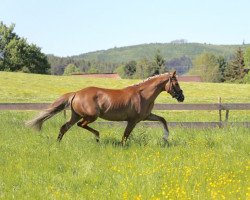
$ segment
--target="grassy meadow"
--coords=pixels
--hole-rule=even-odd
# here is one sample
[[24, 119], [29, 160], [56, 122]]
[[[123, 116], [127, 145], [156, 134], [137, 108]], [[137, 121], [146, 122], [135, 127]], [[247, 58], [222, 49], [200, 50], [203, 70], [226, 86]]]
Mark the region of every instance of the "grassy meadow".
[[[137, 83], [141, 82], [141, 80], [115, 79], [95, 78], [85, 78], [69, 76], [60, 76], [40, 75], [20, 73], [0, 72], [0, 102], [52, 102], [61, 95], [68, 92], [76, 91], [85, 87], [94, 86], [119, 89]], [[235, 84], [213, 83], [180, 83], [185, 95], [185, 103], [218, 103], [218, 97], [222, 97], [222, 102], [226, 103], [233, 102], [249, 102], [250, 98], [250, 84]], [[176, 103], [176, 100], [171, 98], [169, 94], [163, 92], [156, 100], [157, 103]]]
[[[100, 131], [101, 140], [97, 144], [92, 134], [75, 126], [67, 133], [60, 144], [55, 141], [60, 127], [65, 121], [63, 114], [59, 114], [44, 124], [43, 130], [39, 133], [24, 126], [24, 122], [36, 115], [37, 111], [0, 111], [0, 199], [138, 199], [250, 199], [250, 145], [249, 129], [241, 127], [232, 127], [209, 129], [193, 129], [171, 128], [169, 144], [165, 146], [161, 138], [163, 133], [161, 128], [137, 126], [124, 147], [118, 145], [123, 133], [124, 127], [92, 124], [92, 127]], [[50, 102], [62, 94], [71, 91], [77, 90], [90, 85], [113, 88], [121, 88], [141, 81], [139, 80], [87, 79], [76, 77], [61, 77], [15, 73], [0, 72], [0, 102]], [[222, 97], [222, 102], [250, 102], [250, 85], [199, 83], [180, 83], [185, 93], [187, 103], [194, 103], [217, 102], [218, 96]], [[170, 121], [218, 121], [218, 112], [169, 112], [157, 111]], [[234, 121], [250, 121], [250, 111], [230, 112], [229, 120]], [[168, 94], [161, 94], [156, 102], [165, 103], [176, 103]]]

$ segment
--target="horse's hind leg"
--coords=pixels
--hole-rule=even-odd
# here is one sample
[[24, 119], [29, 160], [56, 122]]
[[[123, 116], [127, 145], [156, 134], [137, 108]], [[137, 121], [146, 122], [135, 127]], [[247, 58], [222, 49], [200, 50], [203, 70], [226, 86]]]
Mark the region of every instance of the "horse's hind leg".
[[88, 124], [93, 122], [97, 119], [95, 118], [84, 118], [83, 120], [77, 123], [78, 126], [83, 128], [89, 131], [95, 135], [97, 143], [98, 141], [99, 143], [99, 132], [96, 130], [88, 126]]
[[81, 117], [72, 110], [71, 119], [63, 125], [60, 129], [60, 130], [57, 140], [60, 142], [62, 139], [64, 135], [75, 123], [79, 121]]

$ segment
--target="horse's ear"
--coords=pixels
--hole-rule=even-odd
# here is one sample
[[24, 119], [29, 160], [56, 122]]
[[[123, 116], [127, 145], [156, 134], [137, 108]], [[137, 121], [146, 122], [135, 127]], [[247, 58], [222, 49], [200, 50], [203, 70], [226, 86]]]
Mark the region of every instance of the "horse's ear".
[[176, 71], [174, 71], [172, 77], [176, 77]]

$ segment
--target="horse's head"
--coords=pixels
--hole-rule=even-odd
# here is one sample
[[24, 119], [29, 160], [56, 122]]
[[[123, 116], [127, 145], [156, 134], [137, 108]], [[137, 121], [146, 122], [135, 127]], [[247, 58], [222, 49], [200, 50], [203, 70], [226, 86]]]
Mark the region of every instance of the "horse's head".
[[176, 71], [174, 71], [174, 72], [171, 76], [170, 74], [169, 80], [165, 86], [165, 90], [174, 98], [176, 98], [179, 102], [183, 102], [184, 101], [184, 97], [183, 92], [181, 89], [179, 84], [178, 83], [176, 76]]

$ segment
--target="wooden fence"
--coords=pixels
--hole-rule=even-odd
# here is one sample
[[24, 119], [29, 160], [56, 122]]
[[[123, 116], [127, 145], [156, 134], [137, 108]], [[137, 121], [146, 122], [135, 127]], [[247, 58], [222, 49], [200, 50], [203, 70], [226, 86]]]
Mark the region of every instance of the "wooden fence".
[[[218, 121], [214, 122], [168, 122], [169, 126], [179, 126], [195, 128], [197, 127], [204, 128], [214, 127], [233, 126], [240, 126], [249, 127], [250, 129], [250, 122], [228, 122], [229, 115], [229, 111], [232, 110], [250, 110], [250, 103], [220, 103], [220, 100], [219, 103], [194, 104], [155, 104], [154, 108], [152, 109], [157, 110], [191, 110], [204, 111], [202, 110], [212, 111], [217, 110], [218, 112]], [[49, 103], [0, 103], [0, 110], [42, 110], [48, 107]], [[159, 125], [159, 123], [157, 122], [143, 122], [143, 125], [154, 126]], [[104, 124], [108, 124], [112, 125], [120, 122], [112, 122], [106, 121], [104, 122], [99, 122], [97, 123]], [[225, 119], [223, 122], [222, 117], [222, 110], [226, 111]], [[120, 124], [124, 124], [123, 122]], [[66, 111], [65, 114], [66, 116]]]

